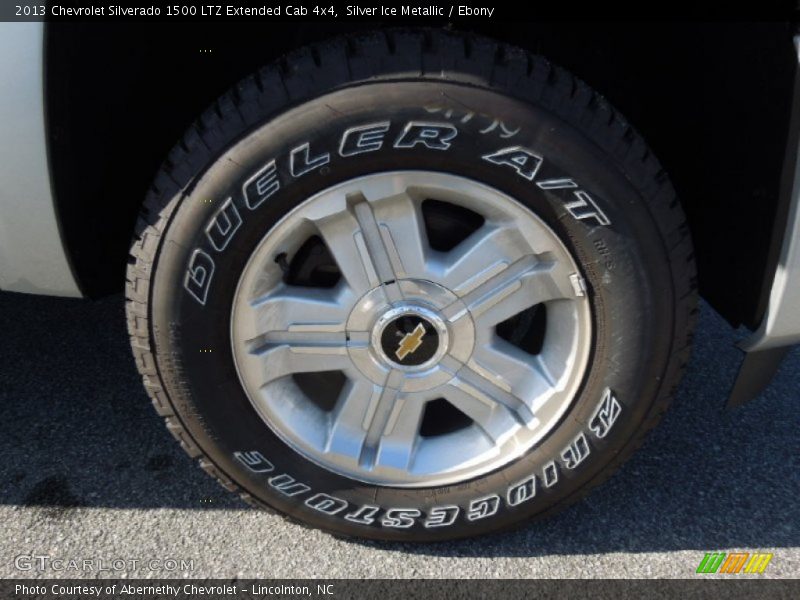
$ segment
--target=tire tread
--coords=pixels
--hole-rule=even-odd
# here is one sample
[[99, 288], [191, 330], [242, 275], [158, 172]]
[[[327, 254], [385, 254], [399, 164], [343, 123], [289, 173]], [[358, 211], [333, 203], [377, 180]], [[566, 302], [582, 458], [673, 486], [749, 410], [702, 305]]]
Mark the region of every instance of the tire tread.
[[[581, 499], [610, 477], [641, 445], [668, 408], [690, 357], [693, 330], [697, 319], [697, 279], [690, 233], [683, 210], [668, 176], [639, 133], [603, 97], [571, 73], [530, 52], [475, 35], [437, 30], [393, 29], [341, 38], [296, 50], [236, 84], [231, 91], [226, 92], [193, 123], [162, 164], [143, 203], [134, 234], [126, 279], [127, 324], [136, 365], [155, 409], [186, 453], [225, 488], [255, 507], [271, 508], [241, 489], [202, 452], [180, 420], [160, 379], [148, 320], [149, 283], [161, 239], [178, 204], [191, 188], [193, 178], [249, 129], [282, 110], [336, 88], [368, 82], [415, 78], [451, 81], [484, 86], [529, 102], [538, 102], [576, 128], [615, 159], [626, 176], [640, 189], [661, 233], [671, 269], [675, 303], [675, 314], [671, 352], [659, 391], [636, 433], [589, 483], [559, 503], [538, 514], [535, 519], [559, 511]], [[296, 523], [304, 524], [288, 515], [283, 516]]]

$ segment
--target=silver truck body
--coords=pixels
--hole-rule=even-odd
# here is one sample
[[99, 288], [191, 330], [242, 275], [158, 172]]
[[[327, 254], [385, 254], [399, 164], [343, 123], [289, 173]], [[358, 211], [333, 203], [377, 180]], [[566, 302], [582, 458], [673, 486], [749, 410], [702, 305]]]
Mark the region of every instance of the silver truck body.
[[[45, 23], [41, 22], [0, 23], [0, 80], [3, 84], [0, 100], [0, 248], [0, 290], [68, 297], [83, 297], [81, 287], [73, 271], [60, 227], [52, 184], [47, 129], [45, 61]], [[800, 151], [796, 163], [788, 166], [793, 182], [790, 192], [788, 219], [780, 241], [780, 256], [774, 271], [766, 277], [768, 301], [760, 326], [739, 346], [751, 356], [760, 356], [762, 361], [751, 361], [750, 371], [756, 370], [759, 379], [774, 372], [785, 349], [800, 342]], [[755, 375], [746, 375], [744, 368], [737, 383], [738, 395], [751, 396], [759, 390], [748, 383]]]

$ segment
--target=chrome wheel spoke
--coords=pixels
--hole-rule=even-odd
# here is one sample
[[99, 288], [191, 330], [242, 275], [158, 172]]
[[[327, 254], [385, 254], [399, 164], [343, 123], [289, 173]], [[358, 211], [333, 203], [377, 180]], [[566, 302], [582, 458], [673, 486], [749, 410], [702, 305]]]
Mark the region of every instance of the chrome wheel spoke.
[[259, 332], [255, 336], [240, 341], [248, 354], [259, 359], [261, 364], [262, 384], [267, 384], [274, 380], [291, 374], [335, 370], [348, 366], [347, 335], [345, 330], [348, 308], [346, 301], [346, 291], [334, 289], [311, 289], [283, 286], [271, 294], [254, 299], [249, 303], [251, 308], [244, 323], [239, 324], [247, 332]]
[[396, 397], [387, 421], [382, 431], [375, 462], [380, 467], [406, 471], [411, 470], [418, 442], [420, 441], [419, 432], [425, 405], [412, 395], [401, 395]]
[[519, 421], [508, 407], [474, 391], [467, 391], [464, 385], [448, 384], [441, 389], [442, 397], [472, 420], [479, 429], [489, 440], [493, 444], [501, 444], [505, 438], [511, 435], [519, 425]]
[[314, 222], [320, 235], [349, 286], [360, 295], [381, 283], [379, 272], [380, 265], [374, 265], [373, 258], [367, 250], [358, 220], [350, 211], [344, 211], [333, 216]]
[[367, 430], [368, 420], [371, 409], [380, 393], [380, 388], [374, 384], [362, 378], [349, 379], [338, 399], [335, 407], [330, 416], [330, 425], [325, 447], [325, 452], [351, 457], [357, 460], [360, 456]]
[[376, 286], [410, 277], [422, 277], [426, 275], [426, 253], [427, 243], [424, 236], [424, 226], [419, 207], [415, 201], [404, 192], [372, 201], [359, 191], [348, 195], [348, 210], [315, 222], [317, 228], [345, 278], [353, 289], [363, 292]]
[[[539, 303], [574, 297], [575, 293], [568, 276], [556, 261], [540, 260], [533, 256], [527, 256], [518, 260], [476, 287], [461, 298], [461, 303], [467, 309], [479, 328], [491, 327]], [[445, 310], [445, 314], [453, 320], [463, 317], [465, 312], [460, 304]]]
[[503, 340], [496, 338], [489, 344], [477, 347], [470, 365], [473, 369], [485, 374], [493, 374], [490, 379], [501, 387], [520, 399], [534, 412], [537, 408], [533, 403], [534, 399], [543, 399], [553, 393], [556, 383], [546, 364], [537, 356], [532, 356]]
[[[541, 219], [503, 193], [463, 177], [424, 171], [401, 171], [371, 175], [340, 183], [301, 203], [266, 234], [248, 262], [237, 287], [231, 320], [231, 338], [237, 372], [251, 402], [263, 421], [298, 454], [332, 472], [373, 485], [414, 488], [454, 484], [489, 473], [530, 449], [560, 422], [577, 390], [588, 359], [591, 321], [588, 300], [569, 252]], [[539, 303], [545, 308], [519, 315]], [[331, 272], [331, 259], [342, 278]]]
[[332, 371], [345, 369], [350, 366], [350, 359], [347, 350], [344, 334], [338, 334], [338, 338], [326, 337], [319, 337], [312, 340], [307, 336], [300, 340], [290, 340], [284, 339], [273, 342], [266, 342], [254, 348], [252, 352], [261, 358], [262, 368], [261, 373], [262, 387], [280, 378], [296, 374]]
[[251, 301], [250, 306], [254, 309], [250, 314], [249, 329], [264, 335], [283, 332], [287, 333], [314, 332], [319, 333], [344, 332], [349, 312], [350, 295], [346, 289], [323, 289], [282, 286], [279, 290]]
[[509, 267], [511, 263], [533, 253], [523, 235], [516, 228], [504, 225], [485, 224], [442, 258], [440, 281], [446, 287], [459, 295], [464, 295]]
[[358, 459], [359, 464], [363, 469], [372, 470], [379, 466], [385, 468], [406, 470], [410, 468], [419, 436], [419, 430], [425, 403], [414, 395], [400, 393], [398, 388], [402, 381], [402, 373], [397, 370], [390, 372], [377, 400], [370, 407], [365, 419], [366, 431]]
[[[416, 277], [425, 278], [427, 274], [426, 256], [428, 252], [428, 247], [423, 220], [419, 204], [405, 192], [379, 200], [374, 203], [369, 203], [380, 234], [381, 242], [391, 266], [393, 279], [412, 278]], [[370, 229], [372, 225], [369, 217], [366, 213], [364, 219]]]
[[452, 385], [486, 404], [491, 403], [501, 404], [520, 425], [531, 426], [535, 425], [536, 417], [526, 403], [507, 388], [501, 379], [489, 373], [475, 370], [469, 367], [463, 367], [452, 381]]
[[265, 356], [277, 350], [285, 349], [294, 354], [303, 355], [318, 355], [329, 356], [345, 354], [347, 349], [347, 340], [345, 332], [311, 331], [302, 331], [272, 332], [259, 336], [248, 341], [251, 354]]

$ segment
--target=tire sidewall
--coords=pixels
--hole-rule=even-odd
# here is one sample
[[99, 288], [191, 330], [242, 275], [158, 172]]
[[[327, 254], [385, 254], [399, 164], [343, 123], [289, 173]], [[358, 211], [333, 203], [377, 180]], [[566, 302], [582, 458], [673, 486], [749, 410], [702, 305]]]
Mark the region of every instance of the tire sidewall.
[[[545, 110], [486, 89], [459, 84], [398, 81], [359, 85], [321, 96], [252, 128], [198, 175], [177, 202], [160, 244], [151, 279], [150, 298], [151, 333], [159, 372], [178, 419], [216, 467], [256, 500], [312, 525], [343, 534], [392, 539], [445, 539], [489, 532], [543, 512], [576, 494], [611, 462], [649, 414], [671, 351], [674, 294], [664, 243], [643, 198], [618, 164], [573, 126]], [[376, 488], [329, 472], [293, 452], [259, 417], [238, 380], [231, 351], [230, 318], [234, 292], [247, 260], [265, 234], [290, 210], [317, 193], [339, 183], [373, 173], [413, 169], [441, 171], [474, 179], [519, 200], [552, 228], [572, 254], [586, 282], [592, 305], [593, 337], [590, 363], [580, 391], [557, 427], [531, 451], [500, 470], [458, 485], [416, 489]], [[456, 132], [444, 150], [417, 143], [410, 147], [398, 145], [410, 123], [452, 127]], [[380, 148], [342, 157], [342, 139], [349, 130], [387, 122]], [[484, 158], [516, 146], [542, 159], [532, 180], [512, 165], [494, 163]], [[249, 208], [245, 188], [273, 162], [279, 188], [255, 208]], [[222, 250], [217, 249], [207, 231], [224, 223], [233, 206], [241, 219]], [[213, 263], [207, 286], [187, 286], [198, 265], [196, 256], [205, 254]], [[570, 178], [578, 187], [543, 191], [536, 182]], [[605, 219], [588, 216], [593, 206], [574, 206], [589, 197]], [[327, 155], [327, 161], [300, 174], [315, 159]], [[246, 467], [241, 456], [251, 457], [261, 471]]]

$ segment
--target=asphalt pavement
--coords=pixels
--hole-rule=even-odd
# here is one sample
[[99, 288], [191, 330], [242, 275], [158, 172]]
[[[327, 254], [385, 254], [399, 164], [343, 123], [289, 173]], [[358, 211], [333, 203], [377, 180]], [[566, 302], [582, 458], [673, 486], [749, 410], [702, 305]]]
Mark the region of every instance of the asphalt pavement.
[[[0, 564], [0, 577], [324, 577], [504, 578], [583, 577], [692, 577], [705, 552], [762, 551], [775, 554], [763, 577], [800, 577], [800, 349], [791, 352], [771, 386], [752, 403], [729, 413], [720, 410], [741, 357], [732, 344], [741, 336], [704, 304], [689, 371], [671, 409], [644, 446], [621, 470], [586, 500], [544, 522], [522, 526], [515, 532], [453, 543], [422, 545], [347, 542], [284, 521], [279, 517], [248, 508], [209, 478], [185, 456], [157, 418], [144, 394], [128, 348], [122, 297], [117, 296], [94, 302], [1, 293], [0, 298]], [[93, 561], [88, 571], [72, 570], [70, 561]]]

